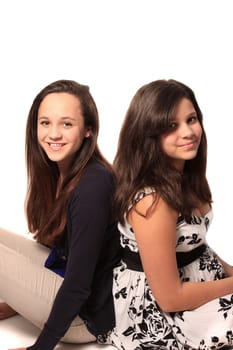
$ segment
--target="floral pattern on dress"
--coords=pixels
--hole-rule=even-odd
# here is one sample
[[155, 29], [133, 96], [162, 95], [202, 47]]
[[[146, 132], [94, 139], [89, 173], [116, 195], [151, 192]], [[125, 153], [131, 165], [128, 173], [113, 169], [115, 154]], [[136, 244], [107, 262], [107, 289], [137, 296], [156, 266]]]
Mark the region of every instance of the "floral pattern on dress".
[[[137, 271], [128, 269], [126, 265], [122, 260], [122, 264], [114, 269], [113, 292], [116, 317], [116, 326], [105, 343], [109, 343], [122, 350], [142, 350], [146, 349], [165, 350], [210, 350], [221, 349], [222, 345], [233, 344], [233, 295], [228, 295], [214, 300], [191, 311], [182, 311], [171, 314], [166, 313], [162, 311], [154, 298], [146, 279], [144, 272]], [[202, 244], [206, 244], [206, 234], [212, 219], [212, 209], [202, 218], [193, 214], [189, 220], [180, 215], [177, 221], [177, 242], [176, 246], [177, 252], [188, 252]], [[214, 251], [207, 244], [207, 248], [201, 256], [191, 263], [179, 269], [179, 276], [182, 281], [193, 281], [198, 282], [216, 280], [225, 278], [224, 270]], [[119, 225], [121, 236], [121, 244], [123, 248], [127, 247], [134, 252], [138, 252], [138, 247], [133, 230], [129, 223], [125, 220], [125, 226]], [[136, 197], [136, 201], [154, 190], [141, 191]]]

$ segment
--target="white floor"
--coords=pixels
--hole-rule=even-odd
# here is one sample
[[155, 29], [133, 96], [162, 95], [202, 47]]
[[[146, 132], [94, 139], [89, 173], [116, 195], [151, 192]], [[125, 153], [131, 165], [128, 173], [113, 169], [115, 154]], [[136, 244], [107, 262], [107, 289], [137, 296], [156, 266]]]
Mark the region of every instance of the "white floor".
[[[2, 321], [0, 321], [0, 350], [7, 350], [12, 348], [29, 346], [33, 344], [39, 333], [39, 329], [35, 327], [20, 316], [16, 314], [16, 316], [10, 318]], [[116, 348], [111, 346], [102, 346], [95, 343], [76, 345], [61, 343], [54, 349], [59, 350], [116, 350]]]

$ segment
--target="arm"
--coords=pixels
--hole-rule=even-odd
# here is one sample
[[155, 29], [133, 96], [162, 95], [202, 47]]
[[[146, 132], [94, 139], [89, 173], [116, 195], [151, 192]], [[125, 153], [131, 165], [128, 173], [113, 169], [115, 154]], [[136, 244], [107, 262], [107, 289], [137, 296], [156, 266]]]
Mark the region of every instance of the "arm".
[[79, 314], [81, 309], [87, 300], [91, 292], [92, 281], [103, 243], [104, 237], [109, 220], [111, 211], [111, 197], [113, 189], [112, 178], [110, 174], [102, 171], [95, 172], [89, 171], [83, 177], [74, 192], [68, 208], [67, 220], [69, 248], [68, 258], [66, 272], [63, 282], [57, 294], [49, 317], [38, 339], [34, 346], [27, 348], [31, 350], [39, 350], [45, 348], [48, 350], [52, 350], [68, 329], [74, 318]]
[[233, 277], [229, 277], [221, 280], [204, 282], [181, 282], [178, 271], [176, 260], [176, 224], [178, 214], [163, 201], [163, 199], [159, 198], [154, 211], [148, 218], [137, 213], [146, 213], [147, 208], [152, 204], [153, 199], [152, 195], [148, 195], [138, 202], [136, 206], [137, 212], [133, 209], [130, 211], [128, 219], [133, 228], [137, 241], [144, 270], [150, 287], [155, 298], [162, 309], [166, 312], [171, 312], [194, 309], [214, 299], [233, 292]]

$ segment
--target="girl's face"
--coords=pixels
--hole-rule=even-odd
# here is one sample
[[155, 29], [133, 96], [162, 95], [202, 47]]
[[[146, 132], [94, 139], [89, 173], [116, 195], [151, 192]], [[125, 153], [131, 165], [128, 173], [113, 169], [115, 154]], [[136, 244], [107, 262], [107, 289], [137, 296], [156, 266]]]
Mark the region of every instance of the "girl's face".
[[201, 140], [202, 132], [202, 128], [198, 120], [197, 114], [195, 110], [191, 101], [186, 98], [182, 98], [178, 105], [173, 119], [170, 124], [170, 129], [168, 132], [161, 136], [161, 143], [163, 151], [170, 157], [172, 162], [176, 168], [182, 171], [184, 166], [185, 161], [192, 159], [196, 157], [199, 146]]
[[57, 162], [61, 174], [65, 174], [68, 167], [75, 153], [81, 146], [85, 138], [90, 136], [90, 130], [84, 124], [84, 119], [82, 115], [79, 99], [75, 96], [71, 94], [61, 92], [63, 93], [50, 93], [43, 99], [38, 110], [37, 136], [39, 143], [51, 161]]

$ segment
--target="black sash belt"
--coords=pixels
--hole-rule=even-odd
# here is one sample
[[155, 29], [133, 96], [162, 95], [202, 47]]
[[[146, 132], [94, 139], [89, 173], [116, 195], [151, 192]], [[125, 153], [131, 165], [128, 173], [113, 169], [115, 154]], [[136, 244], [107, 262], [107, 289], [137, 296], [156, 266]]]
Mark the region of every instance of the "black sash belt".
[[[176, 255], [177, 262], [178, 268], [184, 267], [194, 261], [198, 258], [205, 252], [206, 248], [207, 248], [205, 244], [203, 244], [199, 246], [190, 251], [186, 252], [177, 252]], [[133, 252], [127, 247], [126, 246], [123, 250], [123, 255], [122, 259], [126, 264], [128, 269], [143, 272], [143, 269], [139, 253], [135, 252]]]

